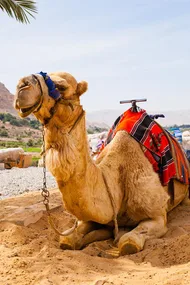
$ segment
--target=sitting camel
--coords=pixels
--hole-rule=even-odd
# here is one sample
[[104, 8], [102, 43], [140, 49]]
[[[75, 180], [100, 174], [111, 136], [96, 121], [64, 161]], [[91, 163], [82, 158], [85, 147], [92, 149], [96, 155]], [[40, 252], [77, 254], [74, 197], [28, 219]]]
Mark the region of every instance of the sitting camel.
[[[48, 74], [57, 89], [48, 89], [47, 81], [48, 77], [44, 73], [32, 75], [22, 78], [18, 83], [14, 104], [20, 116], [25, 117], [33, 113], [37, 119], [44, 125], [45, 134], [46, 162], [48, 169], [55, 178], [62, 194], [65, 208], [80, 220], [77, 229], [67, 237], [60, 237], [60, 246], [64, 249], [80, 249], [92, 242], [113, 237], [114, 222], [116, 218], [120, 230], [117, 236], [117, 247], [120, 255], [135, 253], [142, 250], [146, 240], [163, 236], [167, 231], [167, 212], [186, 199], [189, 187], [174, 179], [174, 189], [175, 195], [173, 201], [168, 193], [168, 186], [162, 186], [158, 175], [153, 169], [152, 165], [145, 156], [139, 143], [125, 131], [118, 131], [114, 138], [103, 150], [96, 161], [90, 157], [85, 121], [85, 113], [80, 103], [80, 96], [87, 91], [87, 82], [83, 81], [78, 83], [74, 77], [68, 73], [62, 72]], [[132, 231], [127, 230], [127, 226], [133, 227]]]

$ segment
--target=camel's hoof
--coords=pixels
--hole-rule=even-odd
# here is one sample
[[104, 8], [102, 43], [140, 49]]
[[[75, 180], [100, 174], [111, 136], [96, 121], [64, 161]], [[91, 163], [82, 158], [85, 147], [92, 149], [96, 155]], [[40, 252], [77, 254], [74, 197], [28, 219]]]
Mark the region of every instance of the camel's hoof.
[[59, 244], [60, 248], [64, 250], [78, 250], [82, 248], [82, 244], [80, 240], [78, 238], [77, 240], [77, 236], [75, 239], [72, 235], [72, 237], [67, 236], [69, 237], [60, 237]]
[[61, 249], [66, 250], [66, 249], [69, 250], [78, 250], [82, 248], [82, 241], [81, 236], [76, 234], [71, 234], [73, 235], [65, 236], [60, 236], [59, 241], [59, 245]]
[[125, 255], [134, 254], [142, 250], [143, 249], [144, 241], [145, 240], [141, 240], [137, 235], [132, 236], [134, 237], [125, 236], [126, 235], [122, 236], [120, 240], [119, 241], [118, 246], [120, 254], [121, 255]]
[[125, 242], [127, 243], [122, 244], [119, 248], [120, 255], [125, 255], [134, 254], [140, 251], [142, 249], [138, 248], [138, 246], [130, 242]]
[[59, 243], [60, 248], [64, 250], [73, 250], [74, 249], [72, 245], [70, 244], [63, 243]]
[[66, 237], [60, 236], [59, 241], [59, 245], [61, 249], [66, 250], [71, 250], [75, 249], [75, 244], [72, 238], [68, 236], [69, 237]]
[[59, 244], [60, 248], [64, 250], [80, 250], [82, 248], [81, 244], [77, 243], [73, 244], [65, 241], [61, 242], [60, 240]]

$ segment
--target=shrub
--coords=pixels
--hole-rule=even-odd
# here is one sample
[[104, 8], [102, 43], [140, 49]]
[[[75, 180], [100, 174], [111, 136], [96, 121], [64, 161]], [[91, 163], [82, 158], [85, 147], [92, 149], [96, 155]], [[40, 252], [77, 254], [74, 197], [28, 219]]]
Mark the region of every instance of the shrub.
[[0, 142], [0, 147], [6, 147], [6, 143], [4, 142]]
[[29, 122], [31, 127], [35, 129], [40, 129], [40, 122], [36, 120], [30, 120], [30, 122]]
[[27, 143], [28, 146], [31, 147], [29, 146], [34, 146], [34, 143], [32, 139], [29, 139]]
[[16, 139], [20, 142], [22, 142], [22, 137], [21, 136], [17, 136], [17, 138]]
[[40, 125], [39, 121], [38, 121], [34, 119], [27, 118], [25, 119], [21, 119], [14, 116], [9, 113], [0, 113], [0, 120], [4, 122], [4, 123], [6, 122], [10, 122], [11, 125], [14, 125], [19, 127], [20, 126], [28, 126], [35, 129], [40, 129]]
[[7, 130], [5, 129], [0, 129], [0, 136], [3, 137], [8, 137], [9, 136]]

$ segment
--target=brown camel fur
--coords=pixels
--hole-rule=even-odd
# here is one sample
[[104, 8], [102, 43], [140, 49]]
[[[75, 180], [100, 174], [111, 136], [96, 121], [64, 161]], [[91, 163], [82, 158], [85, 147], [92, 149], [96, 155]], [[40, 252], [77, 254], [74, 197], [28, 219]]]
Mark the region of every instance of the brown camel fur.
[[[63, 197], [65, 208], [81, 221], [76, 231], [67, 237], [60, 238], [60, 244], [61, 248], [79, 249], [93, 241], [106, 239], [113, 236], [113, 219], [115, 210], [119, 227], [123, 227], [117, 238], [118, 251], [120, 255], [134, 253], [143, 249], [146, 240], [163, 236], [167, 230], [167, 212], [176, 206], [186, 198], [189, 187], [175, 180], [174, 185], [174, 201], [171, 200], [166, 187], [162, 186], [158, 176], [154, 171], [152, 166], [144, 154], [139, 144], [126, 131], [119, 131], [111, 142], [102, 152], [95, 163], [90, 156], [85, 123], [85, 114], [80, 103], [80, 97], [87, 89], [87, 83], [83, 81], [78, 83], [72, 75], [64, 72], [49, 73], [49, 75], [60, 91], [63, 99], [56, 101], [49, 96], [48, 89], [42, 76], [38, 74], [22, 78], [18, 83], [15, 98], [15, 106], [21, 117], [25, 117], [33, 113], [40, 122], [45, 125], [46, 162], [48, 168], [55, 178]], [[127, 225], [134, 228], [130, 231], [126, 230]]]

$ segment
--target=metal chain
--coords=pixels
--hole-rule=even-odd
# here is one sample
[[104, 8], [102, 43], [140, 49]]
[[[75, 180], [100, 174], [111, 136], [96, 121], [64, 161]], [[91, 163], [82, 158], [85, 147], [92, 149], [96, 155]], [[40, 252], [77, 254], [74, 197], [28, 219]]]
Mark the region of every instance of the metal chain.
[[46, 153], [45, 146], [45, 133], [44, 126], [42, 126], [42, 136], [43, 144], [42, 146], [43, 150], [42, 154], [43, 152], [43, 185], [41, 194], [44, 199], [43, 202], [45, 206], [47, 211], [49, 212], [49, 198], [50, 194], [47, 188], [46, 171], [46, 158], [45, 151]]

